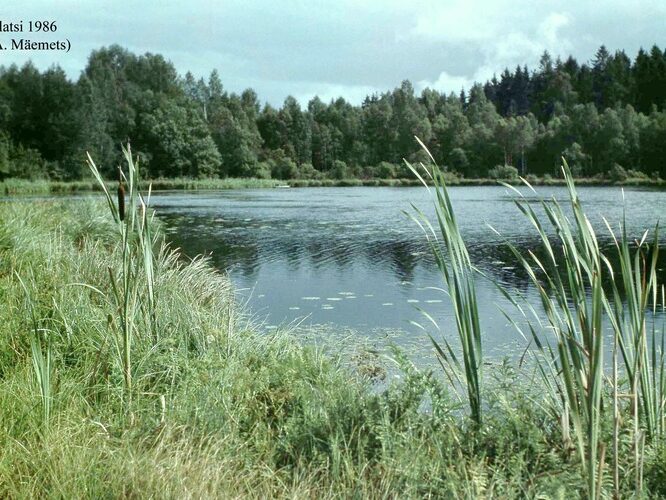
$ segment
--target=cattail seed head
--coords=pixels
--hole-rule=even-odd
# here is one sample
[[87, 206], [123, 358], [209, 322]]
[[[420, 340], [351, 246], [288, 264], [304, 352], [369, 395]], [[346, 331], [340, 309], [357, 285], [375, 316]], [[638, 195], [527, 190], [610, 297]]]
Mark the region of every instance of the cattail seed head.
[[119, 181], [117, 193], [118, 201], [118, 212], [120, 221], [123, 221], [125, 217], [125, 193], [124, 184]]

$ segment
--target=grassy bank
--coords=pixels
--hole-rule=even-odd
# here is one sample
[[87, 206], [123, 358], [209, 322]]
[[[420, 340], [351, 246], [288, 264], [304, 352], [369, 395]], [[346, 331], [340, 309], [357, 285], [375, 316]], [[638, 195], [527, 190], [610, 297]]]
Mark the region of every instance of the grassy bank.
[[[386, 187], [419, 186], [420, 182], [416, 179], [304, 179], [279, 180], [275, 179], [232, 178], [220, 179], [195, 179], [180, 178], [176, 179], [158, 179], [141, 182], [141, 188], [147, 190], [150, 183], [154, 191], [175, 190], [215, 190], [273, 188], [280, 186], [301, 187], [319, 187], [382, 186]], [[100, 187], [96, 180], [64, 182], [42, 180], [38, 181], [29, 181], [17, 179], [8, 179], [0, 183], [0, 195], [20, 195], [63, 194], [101, 191]], [[621, 182], [613, 182], [606, 179], [592, 178], [578, 178], [577, 184], [583, 186], [639, 186], [661, 188], [666, 187], [666, 181], [661, 179], [639, 178], [629, 178]], [[447, 184], [453, 186], [496, 186], [499, 179], [483, 178], [470, 179], [454, 176], [447, 176]], [[548, 177], [530, 177], [530, 184], [540, 186], [563, 186], [567, 184], [564, 179]], [[519, 179], [504, 179], [504, 181], [516, 185], [520, 184]]]
[[[402, 378], [378, 392], [367, 374], [381, 373], [295, 341], [286, 333], [257, 334], [234, 303], [228, 280], [203, 260], [185, 262], [163, 244], [159, 231], [153, 231], [129, 174], [128, 201], [122, 214], [112, 197], [108, 208], [103, 201], [12, 202], [0, 204], [0, 420], [0, 496], [4, 498], [36, 497], [89, 498], [125, 497], [190, 498], [213, 497], [329, 497], [570, 498], [587, 494], [581, 458], [562, 435], [562, 425], [545, 402], [543, 380], [528, 370], [493, 362], [478, 390], [484, 419], [467, 419], [465, 407], [443, 374], [422, 373], [397, 356]], [[606, 449], [606, 463], [618, 462], [620, 495], [627, 498], [636, 492], [636, 470], [640, 466], [642, 495], [666, 496], [666, 447], [657, 439], [646, 440], [637, 463], [632, 439], [634, 422], [630, 408], [625, 406], [619, 424], [608, 410], [600, 416], [600, 439], [608, 443], [617, 432], [617, 450]], [[613, 490], [608, 470], [601, 482], [605, 496]]]
[[[153, 190], [215, 190], [257, 188], [270, 188], [286, 184], [282, 181], [265, 179], [239, 178], [213, 179], [198, 179], [178, 178], [176, 179], [158, 179], [150, 181], [142, 181], [139, 186], [146, 191], [151, 183]], [[101, 187], [95, 179], [67, 182], [41, 180], [31, 181], [16, 179], [8, 179], [0, 183], [0, 194], [9, 195], [36, 194], [60, 194], [101, 191]], [[110, 182], [106, 184], [110, 188], [116, 184]]]

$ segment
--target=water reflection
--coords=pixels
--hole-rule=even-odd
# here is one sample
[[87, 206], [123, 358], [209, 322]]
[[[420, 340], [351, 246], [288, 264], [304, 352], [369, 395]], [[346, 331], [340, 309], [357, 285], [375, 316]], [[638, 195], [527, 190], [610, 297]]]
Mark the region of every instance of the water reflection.
[[[160, 215], [170, 229], [169, 239], [191, 256], [203, 253], [212, 253], [212, 260], [217, 268], [233, 270], [235, 275], [249, 281], [257, 279], [261, 265], [276, 262], [285, 262], [289, 270], [296, 272], [302, 268], [316, 272], [327, 268], [343, 274], [353, 263], [378, 272], [391, 271], [396, 281], [413, 281], [416, 268], [421, 266], [432, 272], [436, 272], [434, 261], [423, 238], [416, 234], [409, 239], [402, 235], [389, 234], [357, 240], [340, 234], [345, 229], [338, 227], [321, 228], [321, 234], [306, 233], [302, 231], [290, 233], [284, 231], [284, 227], [272, 226], [270, 234], [258, 234], [256, 225], [248, 225], [242, 220], [227, 219], [222, 227], [206, 225], [205, 216], [190, 216], [174, 215], [167, 212]], [[528, 276], [516, 260], [508, 245], [500, 239], [489, 238], [482, 243], [472, 242], [469, 248], [471, 258], [482, 269], [489, 272], [498, 282], [525, 291], [529, 284]], [[517, 241], [511, 241], [525, 251], [532, 251], [543, 263], [547, 261], [538, 236], [524, 235]], [[614, 268], [619, 263], [616, 249], [609, 236], [599, 235], [602, 249]], [[666, 278], [666, 252], [660, 252], [658, 270], [659, 283], [663, 283]], [[554, 249], [559, 255], [560, 249], [554, 241]], [[269, 228], [263, 227], [264, 232]]]
[[[153, 197], [153, 203], [168, 229], [169, 238], [190, 256], [210, 252], [217, 268], [228, 270], [237, 287], [252, 290], [249, 303], [259, 315], [267, 316], [269, 325], [305, 316], [313, 323], [332, 323], [368, 331], [374, 328], [407, 328], [410, 320], [421, 321], [421, 316], [414, 306], [421, 306], [435, 316], [445, 330], [453, 330], [452, 312], [444, 295], [428, 287], [441, 286], [442, 282], [421, 230], [401, 212], [414, 203], [432, 218], [434, 214], [425, 190], [406, 188], [307, 188], [283, 190], [234, 191], [199, 194], [161, 194]], [[511, 195], [502, 187], [452, 188], [451, 195], [461, 229], [468, 244], [472, 260], [491, 277], [517, 292], [534, 297], [527, 276], [516, 264], [513, 255], [502, 239], [487, 226], [492, 226], [522, 250], [539, 251], [540, 241], [533, 229], [513, 204]], [[616, 188], [581, 188], [580, 194], [588, 214], [610, 256], [615, 257], [611, 238], [602, 220], [617, 221], [622, 217], [622, 193]], [[482, 320], [490, 338], [490, 347], [500, 347], [515, 341], [515, 333], [497, 309], [497, 304], [507, 305], [492, 283], [480, 280], [478, 289]], [[654, 225], [666, 206], [666, 192], [633, 190], [626, 192], [628, 226], [633, 237], [640, 238], [643, 230]], [[567, 193], [561, 188], [550, 188], [542, 193], [564, 199]], [[659, 267], [660, 284], [666, 280], [663, 255]]]

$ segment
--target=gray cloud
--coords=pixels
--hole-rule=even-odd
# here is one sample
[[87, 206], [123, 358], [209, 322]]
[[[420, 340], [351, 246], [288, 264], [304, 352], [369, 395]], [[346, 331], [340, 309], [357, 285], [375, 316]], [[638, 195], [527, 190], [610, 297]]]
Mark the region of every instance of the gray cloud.
[[[290, 93], [305, 103], [315, 93], [326, 99], [341, 95], [358, 104], [366, 94], [391, 89], [408, 77], [419, 88], [430, 85], [444, 91], [455, 91], [500, 72], [505, 67], [527, 64], [534, 69], [543, 50], [563, 57], [571, 53], [583, 61], [590, 59], [600, 44], [605, 43], [610, 50], [625, 48], [632, 58], [640, 46], [665, 45], [663, 24], [666, 17], [666, 3], [661, 0], [586, 2], [567, 0], [536, 2], [526, 0], [464, 1], [416, 0], [408, 3], [389, 0], [309, 2], [303, 1], [268, 2], [192, 0], [188, 2], [154, 1], [127, 3], [104, 1], [39, 1], [26, 5], [0, 6], [0, 20], [54, 19], [59, 23], [58, 37], [68, 37], [73, 45], [70, 54], [3, 51], [0, 55], [0, 64], [23, 63], [31, 58], [40, 68], [59, 63], [73, 79], [78, 77], [91, 50], [116, 42], [137, 53], [160, 53], [173, 62], [181, 73], [189, 70], [202, 77], [217, 68], [227, 89], [234, 91], [253, 86], [261, 98], [277, 105]], [[0, 43], [6, 43], [12, 35], [0, 34]]]

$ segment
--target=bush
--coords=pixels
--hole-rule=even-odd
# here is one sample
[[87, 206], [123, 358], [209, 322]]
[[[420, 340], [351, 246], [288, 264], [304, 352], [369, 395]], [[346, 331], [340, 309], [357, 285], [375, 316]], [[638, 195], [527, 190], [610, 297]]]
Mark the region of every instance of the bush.
[[340, 160], [335, 160], [333, 167], [329, 173], [329, 177], [333, 179], [344, 179], [349, 177], [349, 170], [346, 163]]
[[246, 177], [262, 179], [270, 179], [271, 177], [272, 164], [269, 162], [256, 162], [258, 163], [244, 165], [242, 172], [242, 176]]
[[298, 177], [301, 179], [321, 179], [323, 175], [319, 170], [315, 169], [311, 163], [304, 163], [299, 166], [298, 172]]
[[396, 178], [398, 170], [397, 165], [387, 162], [383, 161], [378, 164], [375, 169], [375, 173], [376, 177], [384, 179], [389, 179]]
[[429, 155], [426, 151], [419, 147], [419, 150], [409, 155], [408, 159], [411, 164], [417, 164], [421, 163], [427, 165], [431, 163], [431, 160]]
[[271, 174], [273, 178], [285, 180], [290, 179], [296, 178], [298, 175], [298, 168], [295, 162], [290, 158], [286, 157], [282, 157], [272, 161], [272, 165]]
[[621, 182], [626, 181], [629, 176], [626, 170], [622, 166], [615, 162], [612, 167], [608, 172], [608, 177], [613, 181], [617, 182]]
[[627, 172], [628, 178], [634, 179], [647, 180], [649, 179], [649, 176], [645, 173], [644, 172], [631, 169], [630, 168]]
[[468, 169], [469, 165], [469, 161], [467, 157], [466, 152], [461, 148], [455, 148], [450, 151], [447, 159], [449, 168], [456, 171], [464, 172]]
[[493, 179], [518, 179], [518, 169], [510, 165], [498, 165], [488, 171], [488, 176]]
[[583, 173], [583, 165], [588, 163], [589, 157], [583, 151], [581, 145], [574, 141], [569, 147], [564, 150], [563, 155], [567, 162], [574, 177], [580, 177]]

